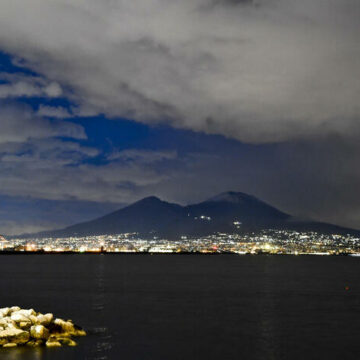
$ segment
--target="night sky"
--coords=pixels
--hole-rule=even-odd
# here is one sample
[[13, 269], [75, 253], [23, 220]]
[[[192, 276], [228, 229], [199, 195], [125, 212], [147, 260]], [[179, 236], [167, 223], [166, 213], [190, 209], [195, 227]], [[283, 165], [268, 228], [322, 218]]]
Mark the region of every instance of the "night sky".
[[110, 0], [0, 0], [0, 234], [14, 234], [56, 228], [97, 217], [148, 195], [155, 195], [165, 200], [184, 204], [197, 202], [224, 191], [233, 190], [252, 194], [291, 214], [360, 229], [360, 0], [134, 0], [130, 1]]

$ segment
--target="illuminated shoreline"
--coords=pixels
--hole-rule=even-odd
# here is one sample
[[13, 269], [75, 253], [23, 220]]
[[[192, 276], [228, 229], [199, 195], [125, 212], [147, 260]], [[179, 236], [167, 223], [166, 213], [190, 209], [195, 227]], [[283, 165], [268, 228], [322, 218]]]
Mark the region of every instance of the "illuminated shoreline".
[[129, 233], [109, 235], [80, 236], [64, 238], [57, 238], [13, 239], [0, 241], [0, 253], [8, 253], [65, 254], [97, 254], [101, 253], [112, 254], [229, 254], [244, 255], [248, 254], [255, 255], [259, 254], [286, 255], [315, 255], [319, 256], [344, 255], [360, 256], [360, 238], [349, 235], [327, 234], [321, 234], [314, 232], [301, 232], [286, 230], [278, 230], [268, 229], [257, 233], [237, 234], [218, 233], [202, 237], [195, 237], [183, 236], [179, 239], [168, 239], [155, 236], [146, 239], [137, 233]]
[[335, 253], [325, 252], [327, 253], [311, 252], [296, 253], [290, 252], [265, 252], [249, 253], [251, 252], [243, 253], [219, 251], [218, 252], [202, 251], [196, 251], [188, 252], [184, 251], [180, 252], [132, 252], [110, 251], [44, 251], [40, 250], [32, 251], [24, 251], [4, 250], [0, 252], [0, 256], [3, 255], [135, 255], [142, 255], [146, 256], [157, 255], [191, 255], [214, 256], [224, 255], [243, 256], [315, 256], [339, 256], [360, 257], [360, 253]]

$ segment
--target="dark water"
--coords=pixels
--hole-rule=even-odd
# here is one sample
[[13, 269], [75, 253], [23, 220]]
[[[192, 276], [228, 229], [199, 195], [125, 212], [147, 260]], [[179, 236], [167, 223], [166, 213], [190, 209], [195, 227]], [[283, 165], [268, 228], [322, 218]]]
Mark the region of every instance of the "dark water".
[[105, 359], [143, 360], [200, 359], [359, 359], [360, 321], [360, 259], [345, 257], [240, 256], [222, 255], [217, 256], [145, 255], [15, 255], [0, 257], [0, 307], [16, 305], [45, 312], [53, 312], [58, 316], [72, 319], [89, 330], [89, 336], [80, 340], [77, 348], [35, 349], [0, 349], [0, 360], [39, 359]]

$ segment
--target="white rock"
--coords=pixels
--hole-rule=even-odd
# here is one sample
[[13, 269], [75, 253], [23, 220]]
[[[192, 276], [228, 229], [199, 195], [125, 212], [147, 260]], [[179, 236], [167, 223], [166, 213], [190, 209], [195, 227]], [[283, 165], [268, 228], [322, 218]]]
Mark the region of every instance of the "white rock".
[[16, 329], [17, 327], [16, 328], [16, 323], [12, 321], [11, 321], [7, 323], [7, 328], [9, 328]]
[[17, 306], [14, 306], [10, 308], [9, 313], [16, 312], [20, 310], [21, 310], [21, 308]]
[[41, 314], [38, 316], [37, 317], [37, 323], [44, 326], [48, 326], [53, 320], [54, 317], [53, 314], [49, 313], [45, 314], [46, 315]]
[[60, 342], [58, 341], [50, 340], [52, 341], [48, 340], [46, 343], [46, 346], [49, 347], [60, 347], [62, 346]]
[[16, 306], [0, 309], [0, 347], [14, 347], [18, 345], [38, 346], [45, 344], [48, 346], [59, 346], [64, 345], [71, 346], [75, 346], [76, 342], [71, 339], [72, 336], [85, 336], [86, 332], [73, 324], [72, 320], [65, 320], [58, 318], [54, 320], [54, 316], [50, 313], [44, 314], [40, 313], [36, 313], [34, 309], [22, 309]]
[[15, 343], [6, 343], [8, 344], [4, 344], [3, 347], [6, 348], [10, 348], [17, 347], [17, 344]]
[[27, 323], [31, 323], [31, 321], [28, 316], [25, 315], [19, 311], [17, 312], [13, 312], [11, 315], [11, 320], [15, 321], [17, 323], [23, 322]]
[[71, 346], [75, 346], [78, 344], [75, 341], [70, 338], [66, 337], [60, 337], [57, 339], [62, 345]]
[[29, 329], [31, 326], [31, 322], [22, 322], [18, 323], [18, 326], [20, 329], [29, 330]]
[[54, 320], [54, 324], [55, 324], [61, 327], [63, 332], [65, 332], [70, 333], [70, 334], [75, 332], [74, 324], [73, 323], [69, 321], [65, 321], [61, 319], [58, 318]]
[[19, 329], [12, 328], [8, 328], [0, 332], [0, 340], [6, 339], [9, 342], [20, 344], [26, 343], [29, 339], [30, 338], [30, 334], [26, 331]]
[[49, 338], [49, 330], [45, 327], [42, 325], [36, 325], [31, 327], [30, 332], [31, 337], [35, 339], [45, 339]]
[[35, 347], [43, 345], [43, 341], [41, 340], [31, 340], [27, 343], [25, 344], [28, 346]]
[[8, 307], [4, 308], [1, 308], [0, 311], [0, 317], [4, 317], [8, 316], [9, 312], [10, 312], [10, 308]]
[[33, 315], [30, 315], [29, 318], [30, 319], [32, 324], [35, 325], [38, 323], [38, 319], [37, 316]]
[[35, 313], [34, 309], [19, 309], [21, 310], [17, 311], [17, 313], [22, 314], [27, 317], [29, 317], [31, 315], [36, 316], [36, 311]]

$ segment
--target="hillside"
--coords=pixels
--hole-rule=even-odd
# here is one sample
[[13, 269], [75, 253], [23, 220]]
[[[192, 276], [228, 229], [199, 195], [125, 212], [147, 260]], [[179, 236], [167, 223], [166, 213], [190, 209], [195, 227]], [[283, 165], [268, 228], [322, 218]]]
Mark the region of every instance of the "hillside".
[[359, 234], [359, 231], [319, 222], [299, 220], [292, 216], [283, 212], [255, 197], [241, 192], [225, 192], [200, 203], [186, 206], [170, 203], [153, 196], [145, 198], [119, 210], [94, 220], [70, 226], [64, 229], [29, 235], [26, 237], [58, 237], [85, 236], [107, 234], [115, 234], [136, 232], [145, 237], [161, 236], [171, 238], [178, 238], [184, 235], [191, 236], [203, 236], [213, 234], [218, 232], [237, 233], [256, 231], [263, 229], [290, 229], [302, 231], [316, 231], [322, 233]]

